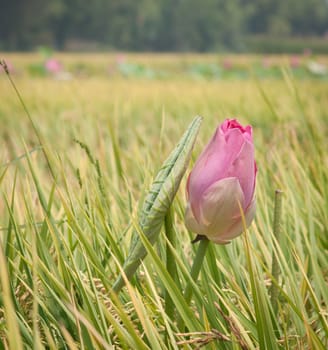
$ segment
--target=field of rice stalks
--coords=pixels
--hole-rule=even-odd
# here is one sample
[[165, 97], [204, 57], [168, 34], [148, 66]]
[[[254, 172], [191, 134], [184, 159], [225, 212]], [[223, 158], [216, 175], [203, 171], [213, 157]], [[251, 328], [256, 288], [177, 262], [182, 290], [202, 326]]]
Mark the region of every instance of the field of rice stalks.
[[[250, 56], [217, 57], [213, 55], [75, 55], [63, 54], [56, 56], [60, 69], [54, 72], [46, 68], [45, 61], [51, 58], [35, 54], [0, 54], [8, 62], [10, 80], [4, 71], [0, 72], [1, 151], [0, 156], [0, 349], [307, 349], [324, 350], [328, 348], [328, 98], [327, 57], [310, 58], [270, 57], [264, 62], [262, 57]], [[196, 282], [190, 271], [200, 244], [190, 242], [196, 237], [184, 225], [187, 174], [215, 130], [226, 118], [236, 118], [244, 125], [252, 125], [258, 171], [256, 188], [257, 210], [255, 219], [247, 231], [227, 245], [209, 244]], [[188, 164], [185, 148], [195, 140], [188, 169], [182, 178], [172, 178], [174, 185], [181, 182], [174, 199], [167, 202], [159, 220], [152, 220], [142, 208], [153, 193], [149, 191], [159, 171], [163, 176], [163, 165], [197, 115], [203, 118], [198, 133], [191, 134], [176, 158]], [[132, 245], [136, 238], [147, 254], [132, 278], [123, 274], [124, 287], [120, 291], [112, 290]], [[273, 226], [275, 190], [281, 190], [280, 234], [276, 237]], [[161, 229], [154, 245], [149, 236], [156, 228]], [[321, 73], [311, 71], [310, 61], [321, 65]], [[184, 292], [188, 284], [191, 289], [190, 303]], [[143, 220], [153, 223], [150, 227], [143, 226]]]

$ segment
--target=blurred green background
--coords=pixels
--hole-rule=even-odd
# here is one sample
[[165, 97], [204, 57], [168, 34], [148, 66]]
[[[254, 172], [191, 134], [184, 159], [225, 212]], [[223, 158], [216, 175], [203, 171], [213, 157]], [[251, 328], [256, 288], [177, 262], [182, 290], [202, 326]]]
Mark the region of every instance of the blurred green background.
[[115, 50], [134, 51], [153, 51], [236, 52], [299, 53], [307, 50], [316, 53], [328, 53], [328, 0], [159, 0], [90, 0], [13, 0], [5, 2], [0, 11], [0, 50], [13, 51], [32, 50], [41, 45], [58, 50], [83, 51]]

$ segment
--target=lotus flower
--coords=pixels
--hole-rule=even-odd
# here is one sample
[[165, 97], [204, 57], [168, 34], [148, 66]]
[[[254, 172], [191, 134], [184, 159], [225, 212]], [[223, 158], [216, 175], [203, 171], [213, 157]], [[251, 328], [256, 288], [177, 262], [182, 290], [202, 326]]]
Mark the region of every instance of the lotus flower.
[[56, 74], [61, 72], [62, 71], [62, 67], [61, 63], [57, 60], [53, 58], [49, 58], [45, 63], [45, 67], [46, 71], [52, 74]]
[[227, 119], [217, 129], [214, 135], [196, 162], [189, 176], [187, 184], [187, 195], [188, 201], [185, 218], [187, 228], [201, 236], [205, 236], [210, 240], [219, 244], [226, 244], [243, 232], [244, 228], [249, 226], [255, 215], [256, 203], [254, 195], [257, 169], [254, 157], [254, 149], [251, 126], [242, 127], [236, 119]]

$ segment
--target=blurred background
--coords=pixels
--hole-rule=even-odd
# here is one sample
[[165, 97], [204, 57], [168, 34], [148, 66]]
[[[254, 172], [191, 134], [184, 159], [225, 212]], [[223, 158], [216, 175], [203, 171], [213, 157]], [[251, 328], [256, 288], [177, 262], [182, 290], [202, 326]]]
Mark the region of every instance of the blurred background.
[[319, 54], [328, 53], [328, 0], [155, 0], [47, 0], [2, 0], [0, 15], [0, 51], [28, 51], [43, 46], [62, 51], [106, 51], [110, 50], [160, 52], [215, 52], [298, 53], [308, 50]]

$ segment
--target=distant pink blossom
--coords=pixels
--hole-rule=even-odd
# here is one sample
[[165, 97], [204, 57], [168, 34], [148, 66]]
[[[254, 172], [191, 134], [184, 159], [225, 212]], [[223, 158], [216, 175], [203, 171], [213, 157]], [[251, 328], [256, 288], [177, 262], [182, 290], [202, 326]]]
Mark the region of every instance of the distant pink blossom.
[[187, 191], [188, 202], [185, 217], [186, 227], [199, 235], [205, 236], [210, 240], [219, 244], [225, 244], [241, 234], [244, 228], [243, 214], [247, 228], [255, 216], [256, 205], [255, 196], [255, 186], [257, 169], [254, 157], [254, 148], [252, 134], [252, 129], [250, 125], [244, 127], [235, 119], [227, 119], [216, 130], [214, 135], [199, 157], [188, 178]]
[[291, 56], [290, 59], [290, 66], [293, 68], [298, 68], [300, 65], [300, 58], [298, 56], [294, 55], [295, 56]]
[[268, 57], [264, 57], [262, 61], [262, 64], [263, 68], [270, 68], [272, 66], [272, 62], [270, 58]]
[[232, 63], [230, 59], [224, 59], [223, 64], [223, 68], [227, 70], [231, 69], [232, 67]]
[[52, 58], [49, 58], [45, 63], [45, 68], [47, 71], [48, 72], [52, 74], [56, 74], [61, 72], [63, 68], [61, 63], [56, 59]]
[[121, 54], [118, 54], [116, 57], [116, 62], [118, 65], [123, 64], [126, 62], [126, 58], [125, 55]]
[[[10, 61], [6, 60], [5, 59], [5, 63], [9, 73], [14, 73], [14, 67], [12, 63]], [[1, 64], [0, 66], [0, 72], [3, 73], [4, 73], [4, 68]]]

